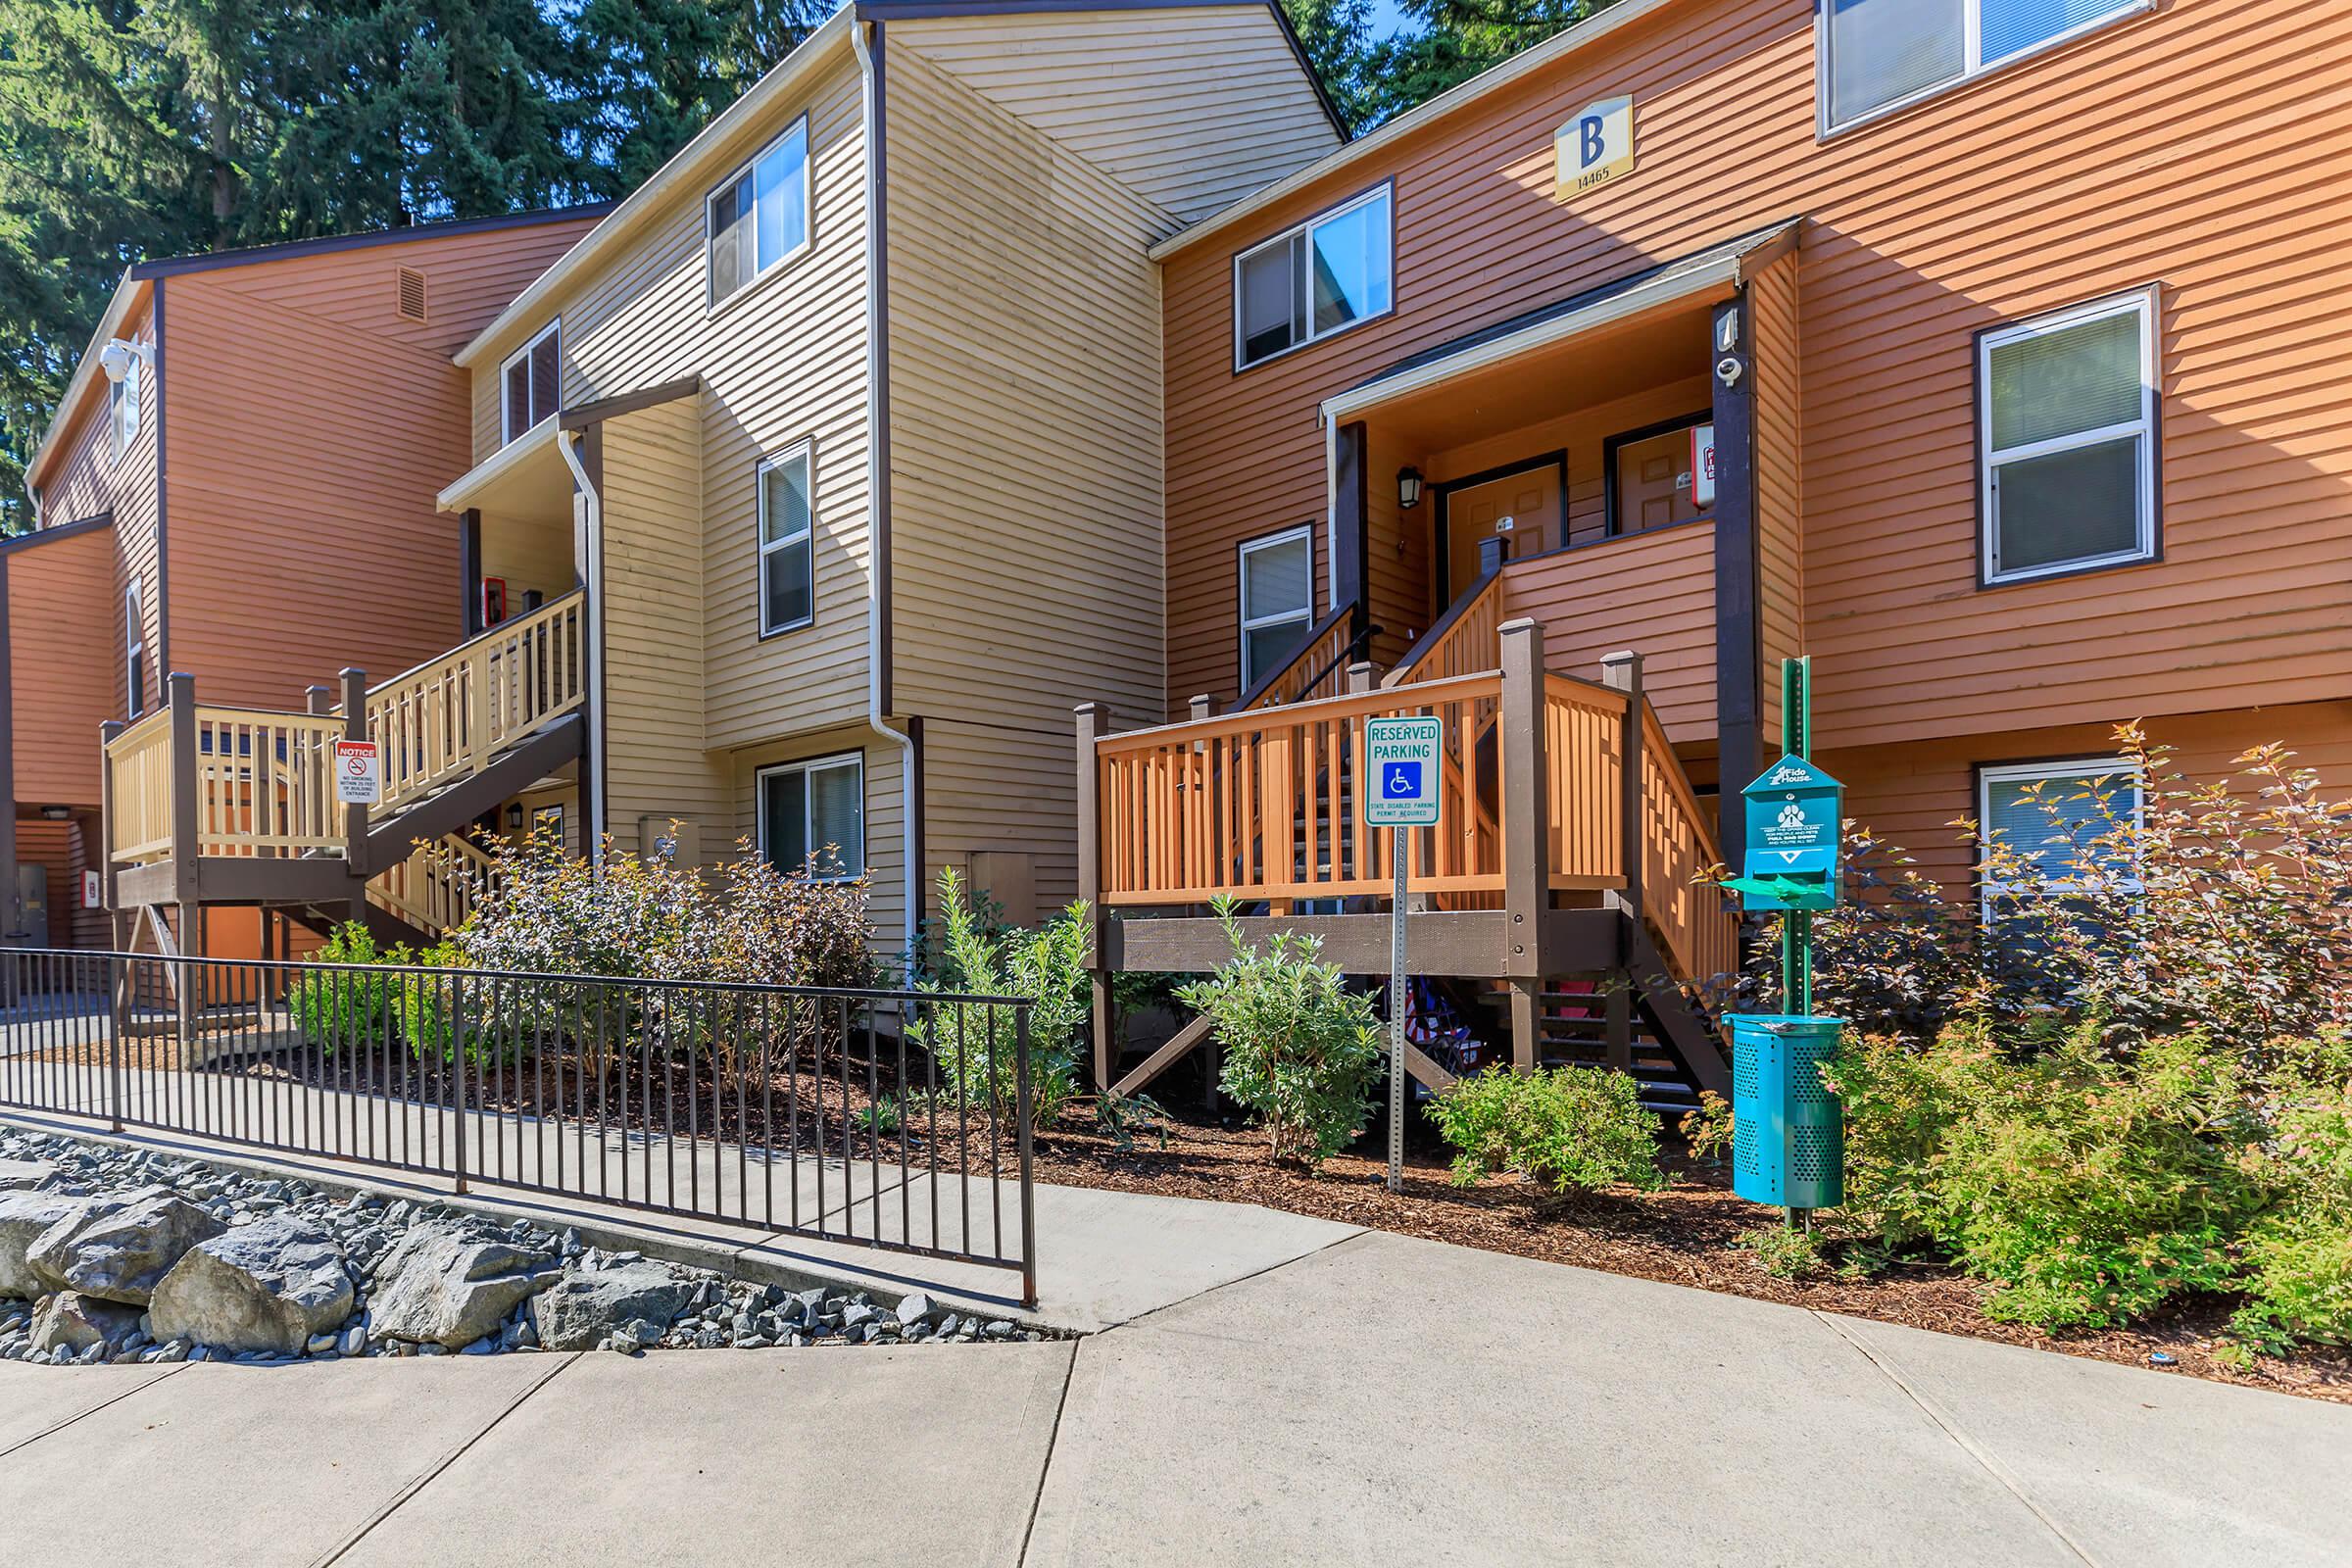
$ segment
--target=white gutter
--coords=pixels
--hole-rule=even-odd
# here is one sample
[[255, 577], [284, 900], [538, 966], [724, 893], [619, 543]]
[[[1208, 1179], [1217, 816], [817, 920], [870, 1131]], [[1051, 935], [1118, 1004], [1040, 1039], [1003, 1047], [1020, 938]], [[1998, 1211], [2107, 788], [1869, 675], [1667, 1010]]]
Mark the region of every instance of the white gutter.
[[790, 92], [825, 62], [844, 34], [857, 32], [855, 5], [845, 4], [689, 142], [536, 279], [454, 357], [458, 367], [470, 367], [517, 323], [541, 318], [547, 301], [629, 237], [629, 233], [676, 194], [714, 172], [707, 168], [717, 149], [755, 122], [776, 99]]
[[584, 825], [592, 864], [602, 867], [608, 817], [603, 664], [604, 653], [601, 499], [576, 452], [584, 433], [576, 431], [559, 431], [556, 444], [576, 484], [582, 516], [579, 570], [586, 592], [586, 652], [583, 678], [587, 732], [582, 766], [587, 770], [588, 796], [592, 808]]
[[[921, 869], [915, 858], [919, 808], [915, 746], [910, 734], [890, 724], [883, 711], [881, 502], [889, 482], [882, 440], [869, 428], [867, 445], [869, 586], [867, 628], [868, 724], [873, 731], [901, 747], [903, 862], [905, 867], [905, 951], [911, 959], [915, 948], [921, 909]], [[865, 291], [866, 410], [869, 423], [886, 404], [883, 360], [885, 262], [881, 224], [883, 172], [877, 141], [880, 75], [862, 24], [851, 29], [862, 78], [861, 126], [865, 149]]]
[[1149, 248], [1147, 254], [1152, 261], [1162, 261], [1207, 236], [1233, 226], [1319, 179], [1360, 162], [1396, 141], [1508, 84], [1680, 0], [1617, 0], [1616, 4], [1431, 99], [1329, 154]]

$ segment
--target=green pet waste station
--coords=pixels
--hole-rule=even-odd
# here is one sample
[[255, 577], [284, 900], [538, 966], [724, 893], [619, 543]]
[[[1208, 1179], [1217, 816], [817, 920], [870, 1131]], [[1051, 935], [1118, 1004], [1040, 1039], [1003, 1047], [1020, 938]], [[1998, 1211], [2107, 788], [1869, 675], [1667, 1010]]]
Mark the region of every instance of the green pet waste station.
[[1812, 1014], [1812, 914], [1837, 906], [1841, 893], [1841, 785], [1810, 761], [1809, 660], [1783, 662], [1784, 755], [1744, 789], [1742, 874], [1727, 883], [1749, 912], [1778, 911], [1782, 916], [1782, 1013], [1734, 1014], [1729, 1020], [1734, 1061], [1734, 1187], [1739, 1198], [1787, 1209], [1790, 1220], [1842, 1201], [1844, 1147], [1841, 1105], [1823, 1084], [1820, 1068], [1838, 1053], [1842, 1022]]

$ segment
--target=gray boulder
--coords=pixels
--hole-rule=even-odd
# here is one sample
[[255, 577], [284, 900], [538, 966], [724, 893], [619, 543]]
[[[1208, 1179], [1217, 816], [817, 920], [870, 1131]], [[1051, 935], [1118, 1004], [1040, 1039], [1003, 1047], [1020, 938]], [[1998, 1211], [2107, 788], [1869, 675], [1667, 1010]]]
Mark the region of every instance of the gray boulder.
[[459, 1348], [497, 1331], [502, 1320], [524, 1298], [556, 1282], [558, 1267], [546, 1254], [519, 1249], [504, 1241], [482, 1240], [429, 1226], [413, 1227], [377, 1267], [377, 1284], [370, 1299], [370, 1329], [373, 1336]]
[[656, 1263], [638, 1262], [593, 1271], [569, 1274], [531, 1300], [531, 1316], [541, 1347], [553, 1350], [588, 1349], [625, 1324], [641, 1319], [667, 1325], [687, 1304], [694, 1288]]
[[0, 1194], [0, 1298], [34, 1298], [46, 1293], [48, 1287], [32, 1273], [25, 1260], [29, 1248], [47, 1230], [81, 1211], [88, 1200], [51, 1193], [17, 1192]]
[[62, 1348], [79, 1356], [94, 1348], [112, 1348], [121, 1346], [136, 1332], [141, 1314], [136, 1307], [103, 1299], [67, 1290], [45, 1298], [31, 1324], [31, 1348], [37, 1352], [54, 1352]]
[[151, 1305], [152, 1337], [161, 1342], [181, 1340], [232, 1349], [302, 1353], [312, 1339], [334, 1330], [351, 1311], [355, 1295], [330, 1233], [314, 1222], [292, 1215], [278, 1215], [239, 1227], [188, 1250], [156, 1288]]
[[189, 1249], [220, 1234], [227, 1227], [213, 1215], [159, 1186], [137, 1190], [116, 1202], [90, 1204], [43, 1232], [26, 1250], [26, 1265], [45, 1285], [139, 1305], [146, 1305], [162, 1279]]
[[53, 1162], [35, 1160], [0, 1159], [0, 1193], [38, 1191], [52, 1185], [60, 1172]]

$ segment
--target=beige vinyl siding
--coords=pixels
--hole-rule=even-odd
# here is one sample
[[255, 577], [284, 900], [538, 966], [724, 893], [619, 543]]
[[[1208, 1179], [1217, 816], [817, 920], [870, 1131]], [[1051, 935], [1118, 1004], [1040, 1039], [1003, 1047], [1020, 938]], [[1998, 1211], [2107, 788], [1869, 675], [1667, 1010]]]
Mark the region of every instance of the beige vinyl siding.
[[[909, 44], [998, 105], [1118, 179], [1175, 220], [1195, 221], [1337, 148], [1340, 139], [1268, 6], [1252, 5], [973, 16], [890, 23], [888, 36], [894, 52]], [[1163, 215], [1152, 238], [1162, 238], [1177, 226]]]
[[893, 696], [896, 710], [925, 716], [926, 870], [972, 848], [1034, 848], [1055, 868], [1040, 884], [1066, 898], [1074, 863], [1074, 784], [1068, 761], [1073, 706], [1102, 699], [1134, 721], [1155, 712], [1164, 684], [1157, 269], [1142, 254], [1153, 222], [1151, 208], [1128, 189], [911, 53], [890, 55]]
[[1778, 748], [1782, 721], [1782, 661], [1804, 653], [1802, 493], [1799, 473], [1801, 382], [1798, 334], [1799, 252], [1792, 251], [1756, 274], [1748, 288], [1753, 373], [1754, 485], [1762, 699], [1762, 742], [1767, 754]]
[[[498, 450], [499, 362], [550, 319], [562, 318], [563, 403], [569, 409], [700, 373], [700, 519], [681, 522], [673, 547], [702, 553], [704, 682], [700, 719], [708, 746], [720, 751], [864, 715], [869, 571], [865, 322], [864, 152], [860, 124], [860, 76], [847, 57], [802, 99], [777, 107], [728, 148], [717, 172], [650, 216], [637, 239], [571, 282], [538, 315], [487, 345], [473, 371], [475, 461]], [[706, 309], [705, 197], [739, 165], [783, 132], [806, 108], [810, 125], [811, 246], [710, 312]], [[758, 626], [754, 481], [758, 463], [804, 440], [813, 443], [816, 614], [812, 626], [761, 640]], [[615, 763], [632, 739], [625, 727], [607, 732]], [[608, 597], [617, 609], [622, 585], [609, 577]], [[617, 832], [624, 824], [616, 802], [609, 822]]]
[[[642, 853], [649, 847], [642, 829], [649, 821], [656, 835], [672, 817], [693, 825], [697, 839], [710, 837], [728, 816], [726, 772], [707, 753], [702, 697], [706, 684], [703, 562], [691, 545], [701, 519], [701, 415], [696, 398], [686, 398], [603, 422], [604, 644], [606, 826], [619, 850]], [[704, 845], [684, 859], [709, 854]]]
[[[882, 742], [860, 723], [736, 751], [732, 758], [734, 823], [730, 838], [757, 846], [759, 832], [757, 776], [760, 769], [773, 764], [855, 754], [863, 757], [867, 877], [870, 884], [869, 922], [874, 932], [877, 955], [894, 963], [902, 955], [905, 933], [905, 826], [902, 750], [894, 743]], [[732, 842], [712, 847], [706, 834], [706, 858], [735, 854]]]

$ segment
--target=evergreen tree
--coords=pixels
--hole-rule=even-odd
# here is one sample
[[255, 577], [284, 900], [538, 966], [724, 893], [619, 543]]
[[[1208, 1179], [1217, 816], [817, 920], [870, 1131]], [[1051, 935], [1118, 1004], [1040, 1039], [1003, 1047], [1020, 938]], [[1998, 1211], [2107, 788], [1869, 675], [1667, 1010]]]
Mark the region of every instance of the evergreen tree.
[[592, 103], [578, 150], [579, 161], [611, 195], [632, 190], [829, 16], [832, 0], [583, 0], [570, 24], [585, 91]]
[[1612, 0], [1397, 0], [1413, 24], [1370, 47], [1361, 68], [1365, 128], [1410, 109], [1605, 8]]
[[1365, 125], [1371, 118], [1373, 98], [1366, 73], [1373, 45], [1370, 38], [1371, 0], [1282, 0], [1308, 62], [1350, 131]]

